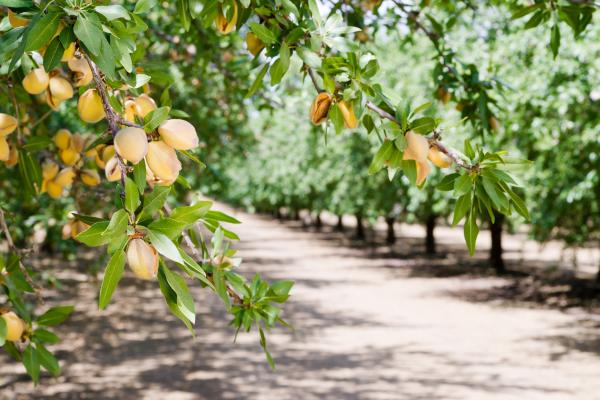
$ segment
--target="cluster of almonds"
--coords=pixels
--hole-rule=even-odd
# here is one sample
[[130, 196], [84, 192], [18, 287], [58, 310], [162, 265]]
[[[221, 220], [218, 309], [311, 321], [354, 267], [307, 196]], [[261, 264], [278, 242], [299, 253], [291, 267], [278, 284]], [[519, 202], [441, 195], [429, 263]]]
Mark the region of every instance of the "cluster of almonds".
[[0, 113], [0, 161], [5, 162], [7, 166], [11, 167], [17, 164], [18, 160], [18, 153], [16, 147], [10, 146], [7, 140], [7, 136], [14, 132], [17, 127], [18, 122], [16, 118], [8, 114]]
[[[439, 151], [436, 146], [431, 146], [426, 137], [410, 131], [405, 134], [407, 145], [403, 155], [403, 160], [414, 160], [416, 163], [417, 179], [416, 178], [417, 185], [421, 185], [425, 180], [430, 171], [430, 167], [428, 160], [440, 168], [449, 168], [452, 164], [452, 159], [445, 154]], [[310, 119], [313, 124], [319, 125], [327, 120], [329, 111], [333, 101], [333, 97], [329, 93], [323, 92], [317, 95], [310, 109]], [[344, 120], [345, 127], [355, 129], [358, 125], [358, 121], [354, 113], [351, 105], [342, 100], [337, 103]]]
[[[327, 120], [329, 111], [334, 99], [332, 95], [326, 92], [321, 92], [316, 97], [310, 109], [310, 117], [312, 124], [319, 125]], [[349, 129], [354, 129], [358, 127], [358, 121], [353, 110], [352, 104], [342, 100], [337, 101], [337, 105], [342, 114], [345, 127]]]
[[12, 342], [16, 342], [20, 340], [25, 330], [26, 326], [25, 322], [16, 314], [12, 311], [8, 311], [0, 315], [0, 316], [4, 321], [6, 325], [6, 333], [5, 340]]
[[[177, 157], [176, 150], [189, 150], [197, 147], [199, 143], [196, 131], [193, 125], [183, 119], [168, 119], [157, 128], [159, 140], [153, 140], [143, 129], [135, 127], [125, 127], [116, 134], [114, 140], [114, 147], [117, 153], [124, 161], [136, 164], [145, 158], [146, 172], [146, 179], [150, 185], [170, 185], [176, 180], [181, 169], [181, 164]], [[120, 166], [116, 157], [112, 157], [106, 164], [105, 169], [106, 176], [109, 181], [118, 181], [121, 176]]]
[[99, 166], [96, 148], [84, 152], [87, 140], [82, 134], [72, 134], [66, 129], [60, 129], [54, 137], [54, 142], [58, 150], [60, 162], [65, 166], [61, 169], [58, 163], [48, 159], [42, 166], [42, 179], [43, 177], [41, 192], [46, 193], [51, 197], [56, 199], [61, 197], [64, 193], [64, 189], [70, 187], [77, 177], [87, 186], [97, 186], [100, 182], [100, 176], [96, 170], [91, 168], [84, 168], [87, 159], [94, 159]]

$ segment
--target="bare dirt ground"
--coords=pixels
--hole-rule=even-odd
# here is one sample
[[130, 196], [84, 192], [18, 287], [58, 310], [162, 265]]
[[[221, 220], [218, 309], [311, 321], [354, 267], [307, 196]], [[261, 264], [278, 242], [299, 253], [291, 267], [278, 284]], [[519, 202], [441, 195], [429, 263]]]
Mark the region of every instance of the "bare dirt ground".
[[[296, 330], [277, 329], [270, 334], [270, 346], [277, 363], [277, 372], [270, 371], [253, 333], [241, 335], [237, 344], [232, 344], [233, 334], [221, 304], [209, 292], [196, 288], [194, 292], [199, 312], [195, 339], [167, 310], [156, 283], [141, 283], [126, 275], [107, 311], [96, 311], [97, 284], [88, 280], [84, 272], [89, 262], [55, 264], [51, 268], [63, 282], [63, 287], [52, 294], [49, 304], [76, 302], [77, 311], [67, 324], [58, 329], [65, 340], [55, 347], [64, 372], [58, 379], [45, 375], [40, 386], [34, 389], [21, 368], [0, 354], [0, 399], [305, 399], [424, 399], [503, 399], [585, 400], [600, 399], [600, 317], [593, 301], [571, 302], [570, 285], [560, 281], [493, 277], [485, 266], [485, 250], [474, 260], [465, 259], [460, 234], [440, 230], [440, 257], [429, 258], [420, 253], [421, 240], [405, 227], [394, 249], [356, 244], [345, 235], [326, 229], [321, 234], [302, 227], [299, 222], [279, 222], [267, 217], [240, 213], [236, 216], [244, 222], [237, 230], [242, 238], [243, 273], [250, 276], [257, 271], [271, 279], [293, 279], [297, 282], [284, 314]], [[544, 256], [516, 238], [511, 239], [522, 248], [516, 255], [509, 253], [509, 267]], [[597, 294], [593, 288], [582, 289], [592, 297]]]

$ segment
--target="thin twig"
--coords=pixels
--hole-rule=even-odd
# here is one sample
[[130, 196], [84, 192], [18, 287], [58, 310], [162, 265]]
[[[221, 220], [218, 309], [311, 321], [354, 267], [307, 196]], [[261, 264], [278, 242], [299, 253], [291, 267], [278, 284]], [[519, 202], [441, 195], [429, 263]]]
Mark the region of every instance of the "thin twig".
[[[469, 170], [471, 170], [471, 166], [465, 163], [457, 153], [443, 145], [439, 140], [439, 134], [437, 133], [430, 137], [427, 138], [431, 147], [436, 147], [441, 152], [445, 154], [459, 167]], [[381, 118], [389, 120], [400, 126], [402, 124], [393, 115], [379, 107], [371, 101], [367, 101], [366, 107], [380, 116]], [[315, 73], [309, 66], [307, 70], [313, 81], [316, 90], [319, 91], [319, 87], [316, 83], [316, 78], [312, 79]]]
[[[109, 129], [113, 137], [118, 133], [119, 129], [118, 124], [125, 120], [114, 111], [110, 103], [106, 86], [96, 65], [84, 51], [81, 52], [89, 64], [97, 90], [102, 102]], [[125, 188], [126, 166], [121, 156], [117, 153], [116, 155], [121, 177], [120, 177], [122, 188], [120, 195], [123, 200], [125, 199]]]

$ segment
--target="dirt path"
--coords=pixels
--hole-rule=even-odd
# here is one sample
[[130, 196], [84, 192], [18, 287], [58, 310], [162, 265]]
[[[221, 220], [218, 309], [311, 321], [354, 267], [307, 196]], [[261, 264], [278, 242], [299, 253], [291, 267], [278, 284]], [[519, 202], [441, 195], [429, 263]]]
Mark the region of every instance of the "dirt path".
[[464, 301], [460, 293], [502, 285], [503, 279], [472, 276], [438, 278], [414, 272], [429, 265], [426, 258], [385, 258], [364, 249], [345, 248], [335, 234], [311, 234], [290, 223], [282, 224], [267, 218], [240, 213], [236, 214], [245, 223], [237, 230], [242, 238], [243, 271], [248, 277], [257, 271], [272, 279], [293, 279], [297, 281], [285, 314], [297, 329], [292, 333], [280, 328], [270, 335], [270, 346], [278, 364], [277, 372], [270, 371], [258, 346], [256, 334], [244, 335], [232, 346], [233, 331], [223, 319], [224, 311], [211, 294], [195, 289], [199, 313], [196, 339], [192, 339], [182, 324], [169, 315], [155, 283], [142, 284], [128, 277], [123, 280], [112, 305], [105, 313], [95, 310], [96, 286], [86, 281], [83, 273], [72, 273], [77, 264], [56, 273], [66, 281], [64, 291], [55, 293], [55, 301], [69, 297], [78, 299], [78, 311], [62, 331], [66, 340], [56, 347], [64, 373], [59, 379], [44, 377], [41, 387], [35, 390], [19, 369], [0, 355], [0, 399], [101, 399], [304, 399], [426, 399], [545, 399], [600, 399], [600, 318], [575, 308], [567, 312]]

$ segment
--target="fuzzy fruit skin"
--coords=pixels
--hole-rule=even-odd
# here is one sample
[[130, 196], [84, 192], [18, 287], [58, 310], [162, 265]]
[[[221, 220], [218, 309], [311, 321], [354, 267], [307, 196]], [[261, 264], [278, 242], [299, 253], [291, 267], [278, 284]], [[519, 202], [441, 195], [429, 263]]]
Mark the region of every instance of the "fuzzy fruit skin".
[[76, 175], [73, 169], [74, 168], [69, 167], [63, 169], [59, 172], [54, 180], [55, 183], [63, 187], [67, 186], [72, 184]]
[[427, 159], [429, 152], [429, 144], [427, 139], [423, 136], [410, 131], [405, 134], [407, 142], [407, 147], [404, 152], [403, 160], [414, 160], [416, 163], [417, 177], [416, 181], [417, 185], [421, 185], [425, 180], [431, 169]]
[[452, 159], [445, 154], [441, 152], [435, 147], [431, 147], [429, 150], [428, 157], [431, 162], [435, 165], [440, 168], [449, 168], [452, 164]]
[[10, 311], [0, 316], [5, 320], [7, 330], [6, 335], [6, 341], [16, 342], [20, 340], [23, 333], [25, 329], [25, 324], [14, 312]]
[[55, 134], [54, 138], [54, 142], [57, 147], [62, 150], [68, 149], [70, 145], [71, 136], [72, 136], [69, 130], [65, 129], [61, 129]]
[[14, 28], [26, 26], [29, 24], [29, 20], [24, 18], [22, 18], [17, 15], [9, 9], [8, 12], [8, 16], [9, 24]]
[[319, 125], [327, 120], [329, 110], [331, 106], [332, 101], [332, 97], [329, 93], [323, 92], [317, 95], [311, 106], [310, 112], [309, 114], [311, 122], [316, 125]]
[[134, 100], [126, 100], [124, 103], [124, 115], [123, 117], [128, 121], [134, 123], [135, 121], [135, 117], [137, 113], [137, 106]]
[[48, 89], [54, 99], [58, 99], [59, 101], [63, 101], [69, 99], [73, 97], [73, 89], [69, 81], [59, 76], [55, 76], [50, 79]]
[[91, 69], [89, 65], [85, 59], [73, 57], [68, 60], [67, 64], [69, 68], [74, 72], [75, 78], [75, 87], [87, 86], [93, 79], [93, 75]]
[[246, 36], [246, 44], [249, 52], [254, 56], [255, 56], [260, 53], [260, 52], [265, 46], [263, 42], [252, 32], [249, 32]]
[[149, 144], [146, 159], [147, 164], [156, 178], [166, 181], [174, 181], [177, 177], [181, 168], [181, 164], [177, 157], [175, 150], [162, 141], [155, 141], [150, 143]]
[[78, 102], [78, 110], [80, 117], [84, 122], [91, 123], [96, 123], [100, 121], [105, 118], [105, 110], [104, 112], [102, 101], [99, 95], [95, 89], [89, 89], [81, 95]]
[[68, 149], [61, 150], [60, 153], [60, 157], [62, 162], [66, 165], [75, 165], [80, 159], [80, 154], [72, 149], [70, 148], [66, 148]]
[[75, 239], [78, 234], [84, 231], [89, 228], [89, 225], [81, 221], [77, 220], [71, 220], [64, 225], [62, 229], [62, 239], [68, 239], [70, 238]]
[[189, 150], [198, 147], [199, 143], [198, 135], [197, 135], [195, 127], [187, 121], [180, 119], [169, 119], [162, 124], [158, 129], [158, 132], [165, 143], [176, 150]]
[[110, 182], [114, 182], [120, 180], [121, 176], [121, 169], [119, 165], [118, 160], [116, 156], [111, 157], [106, 163], [105, 168], [105, 175], [108, 181]]
[[49, 76], [43, 68], [37, 68], [28, 73], [25, 77], [22, 82], [24, 89], [30, 94], [35, 95], [43, 93], [47, 88], [49, 84]]
[[59, 168], [58, 164], [57, 164], [52, 161], [47, 161], [43, 164], [42, 169], [43, 180], [50, 180], [55, 178], [58, 173], [59, 169]]
[[46, 190], [49, 196], [55, 199], [57, 199], [61, 197], [62, 196], [63, 188], [62, 186], [58, 184], [53, 180], [49, 181], [47, 181], [46, 186]]
[[132, 127], [127, 127], [120, 130], [114, 138], [114, 145], [117, 153], [124, 159], [134, 164], [139, 163], [146, 155], [148, 151], [148, 137], [143, 129]]
[[498, 131], [500, 127], [499, 121], [494, 117], [493, 116], [489, 117], [488, 121], [490, 128], [493, 132], [498, 132]]
[[128, 264], [135, 275], [139, 278], [149, 280], [155, 277], [157, 273], [159, 260], [158, 254], [155, 248], [141, 239], [132, 239], [129, 243], [126, 255]]
[[421, 135], [415, 133], [409, 130], [405, 135], [407, 143], [407, 148], [405, 149], [404, 156], [406, 160], [412, 160], [424, 162], [427, 158], [429, 153], [429, 144], [427, 138]]
[[358, 121], [355, 114], [351, 103], [348, 103], [342, 100], [337, 104], [342, 114], [344, 120], [344, 124], [346, 128], [350, 129], [354, 129], [358, 127]]
[[99, 185], [101, 180], [97, 170], [86, 169], [81, 172], [81, 179], [84, 184], [91, 187]]
[[61, 58], [61, 62], [68, 62], [74, 55], [76, 49], [75, 42], [71, 42], [69, 46], [65, 49]]
[[216, 22], [216, 26], [218, 31], [223, 34], [227, 34], [234, 30], [236, 27], [238, 15], [238, 7], [237, 2], [234, 1], [234, 10], [232, 18], [228, 21], [222, 10], [219, 6]]
[[16, 118], [10, 115], [2, 113], [0, 113], [0, 137], [2, 137], [6, 136], [10, 134], [17, 128], [18, 122]]
[[97, 153], [95, 160], [96, 164], [100, 169], [104, 169], [109, 159], [115, 155], [115, 150], [113, 145], [109, 145], [107, 146], [102, 144], [96, 147]]
[[10, 147], [9, 157], [7, 161], [6, 162], [7, 167], [9, 167], [9, 168], [14, 166], [18, 163], [19, 155], [17, 150], [16, 147], [12, 146], [13, 147]]
[[142, 94], [134, 100], [136, 113], [139, 116], [143, 119], [146, 115], [157, 108], [155, 101], [151, 97], [146, 94]]
[[0, 137], [0, 161], [5, 161], [5, 162], [9, 160], [10, 152], [10, 148], [7, 141], [5, 137]]

